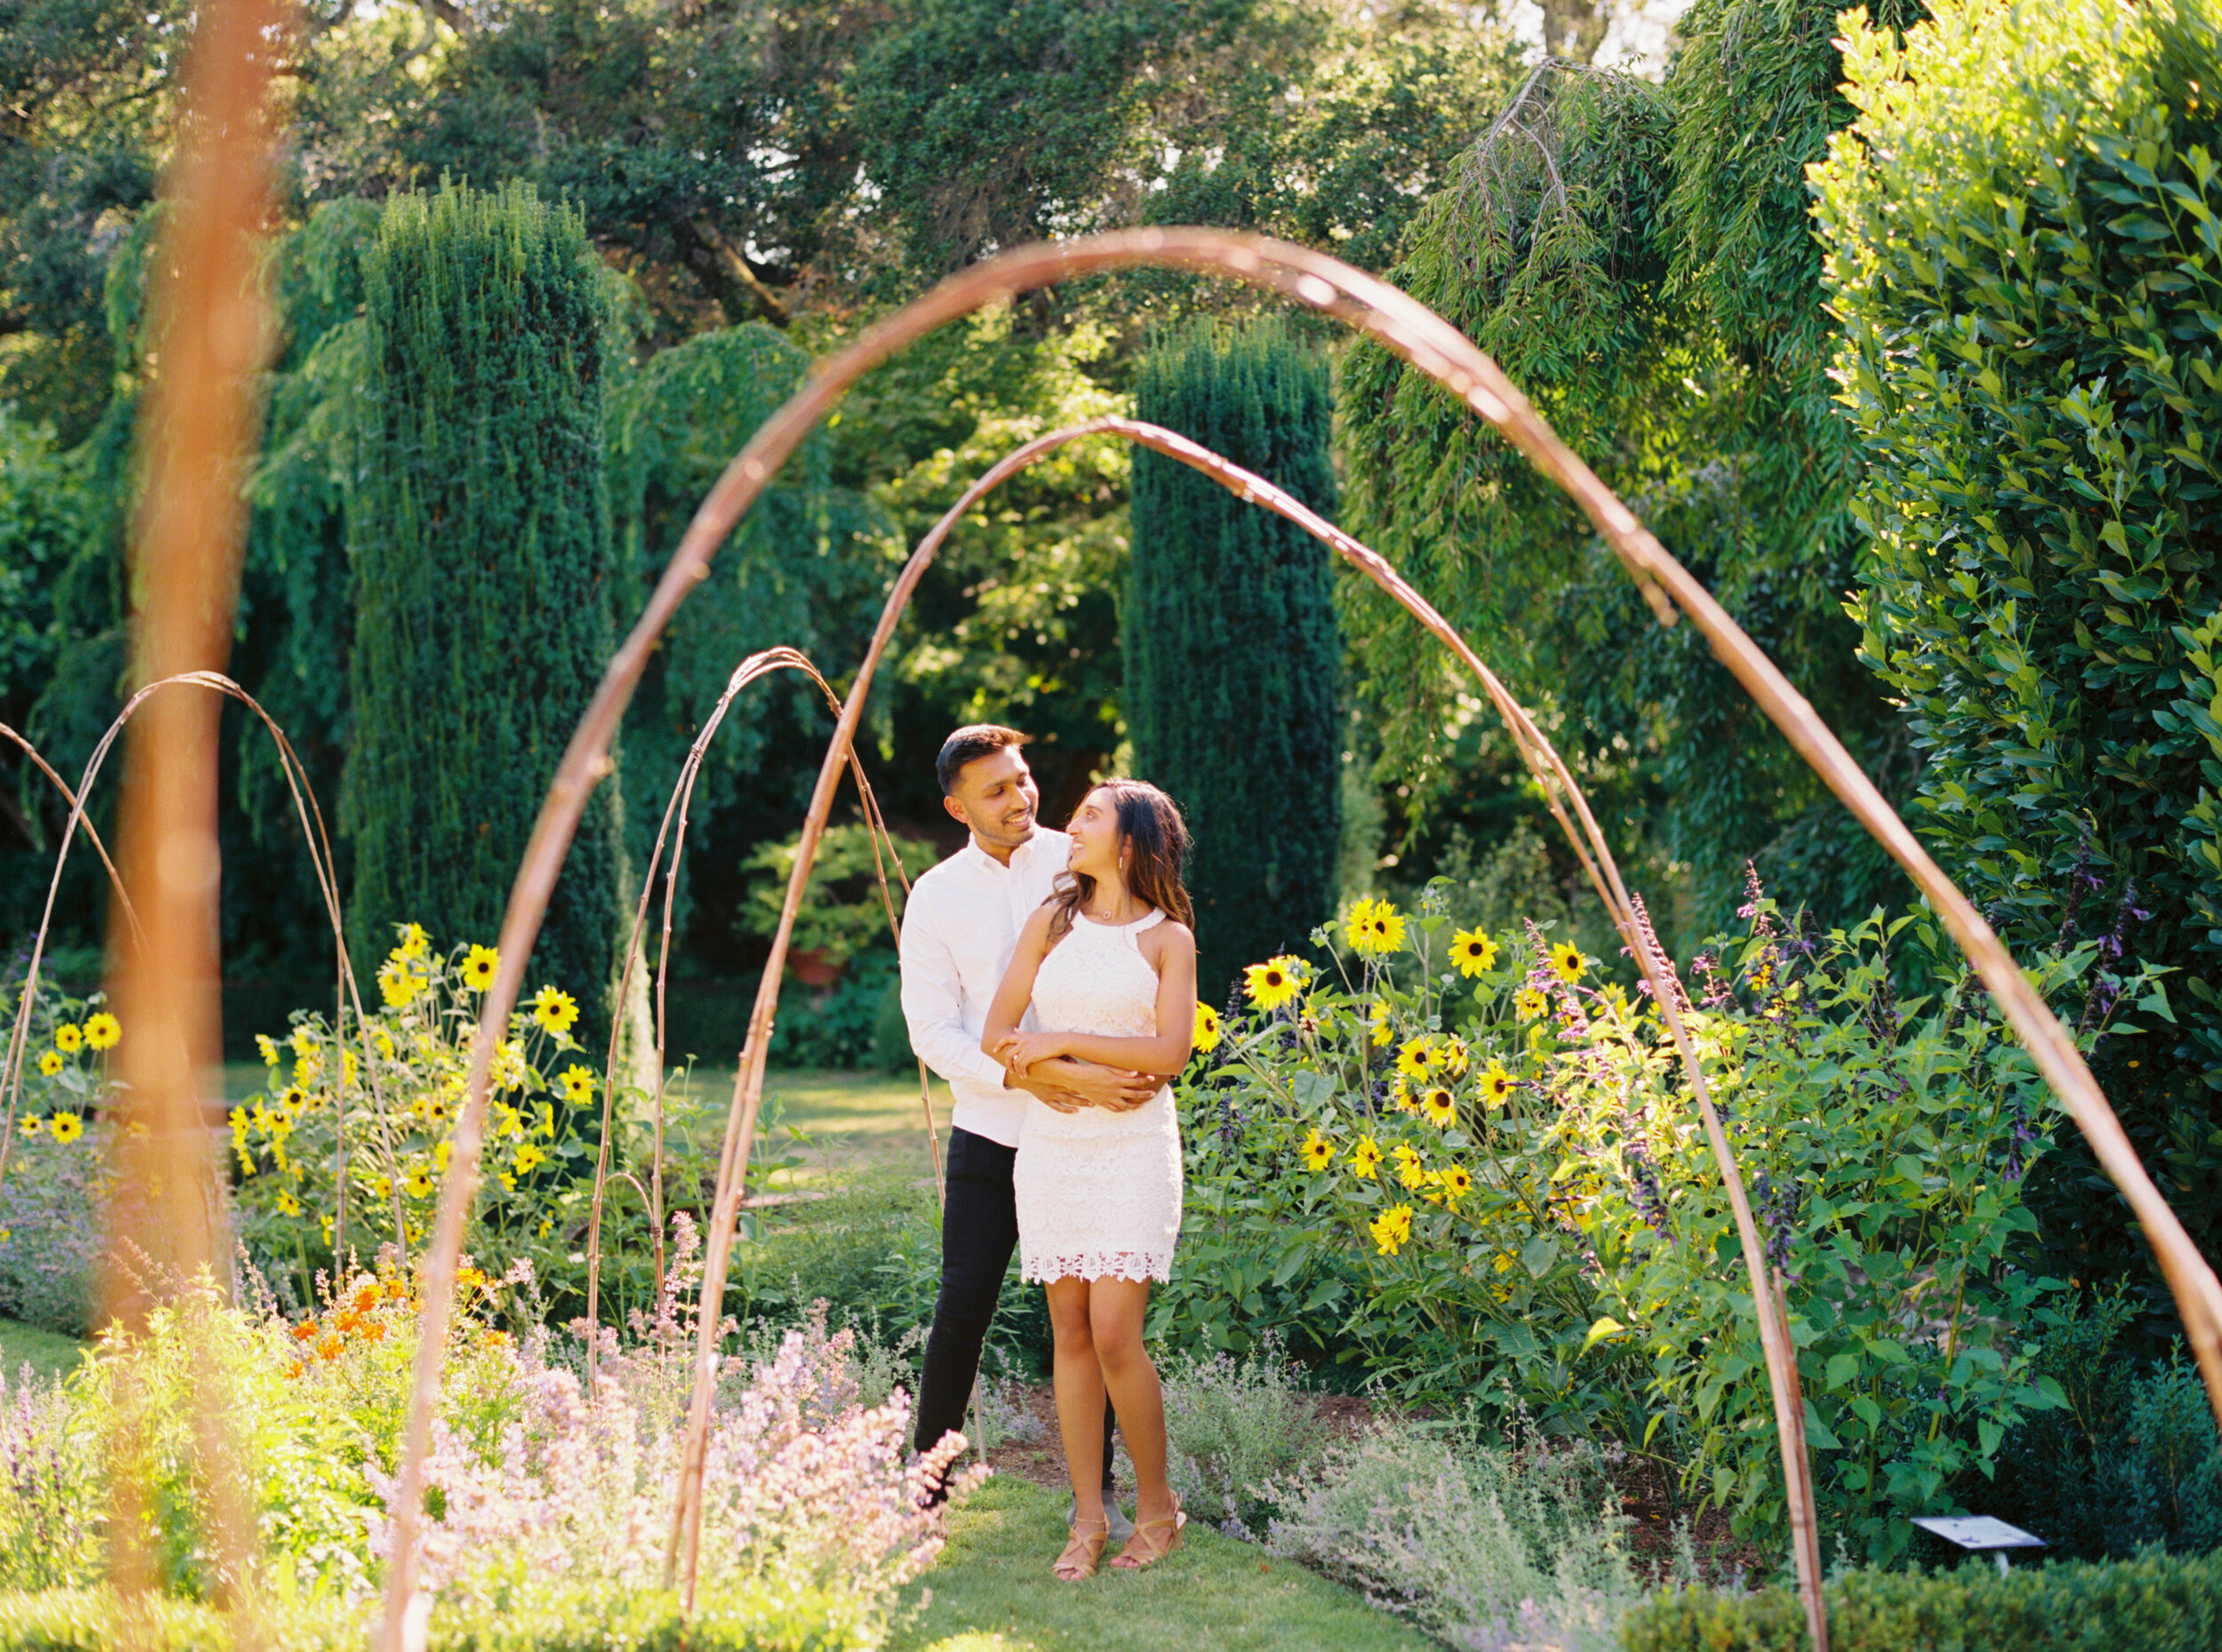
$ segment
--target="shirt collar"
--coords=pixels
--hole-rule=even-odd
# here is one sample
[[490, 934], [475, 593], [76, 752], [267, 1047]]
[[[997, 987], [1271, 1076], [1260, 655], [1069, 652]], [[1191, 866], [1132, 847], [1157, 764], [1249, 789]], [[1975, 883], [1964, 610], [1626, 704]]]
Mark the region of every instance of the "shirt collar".
[[976, 866], [997, 875], [1010, 875], [1030, 868], [1035, 856], [1043, 850], [1045, 839], [1063, 835], [1049, 828], [1037, 826], [1035, 833], [1027, 842], [1015, 850], [1008, 866], [987, 854], [968, 833], [963, 853], [970, 856]]

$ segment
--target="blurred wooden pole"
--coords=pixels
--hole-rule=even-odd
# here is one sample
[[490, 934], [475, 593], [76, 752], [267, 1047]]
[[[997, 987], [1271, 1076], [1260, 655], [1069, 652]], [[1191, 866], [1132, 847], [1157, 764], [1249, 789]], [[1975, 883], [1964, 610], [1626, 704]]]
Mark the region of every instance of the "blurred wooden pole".
[[[143, 490], [132, 531], [133, 678], [138, 683], [227, 663], [246, 515], [240, 483], [259, 436], [258, 378], [271, 332], [256, 268], [269, 204], [270, 159], [264, 98], [286, 15], [270, 0], [206, 0], [189, 45], [179, 143], [163, 192], [164, 223], [151, 275], [152, 380], [140, 429]], [[228, 1246], [200, 1080], [220, 1062], [217, 795], [220, 697], [196, 693], [156, 695], [128, 727], [118, 841], [119, 865], [144, 930], [144, 946], [115, 945], [111, 998], [125, 1031], [116, 1057], [124, 1089], [116, 1138], [120, 1182], [109, 1215], [119, 1260], [110, 1265], [106, 1305], [127, 1329], [144, 1322], [150, 1288], [221, 1268]], [[252, 1530], [228, 1427], [228, 1401], [204, 1362], [195, 1422], [209, 1486], [219, 1580], [227, 1592], [242, 1578]], [[157, 1584], [145, 1543], [143, 1490], [125, 1472], [114, 1474], [114, 1579], [126, 1592]]]

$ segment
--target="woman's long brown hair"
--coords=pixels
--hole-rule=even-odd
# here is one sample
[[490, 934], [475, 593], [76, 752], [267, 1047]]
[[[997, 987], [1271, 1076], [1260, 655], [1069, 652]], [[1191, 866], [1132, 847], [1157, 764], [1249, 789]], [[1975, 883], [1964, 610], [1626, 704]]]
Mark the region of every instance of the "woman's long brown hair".
[[[1123, 850], [1131, 851], [1122, 874], [1130, 894], [1180, 922], [1194, 927], [1193, 907], [1180, 875], [1190, 849], [1188, 834], [1175, 802], [1156, 786], [1137, 779], [1117, 778], [1102, 782], [1088, 794], [1109, 793]], [[1049, 939], [1052, 948], [1069, 931], [1079, 911], [1094, 898], [1096, 879], [1068, 870], [1059, 874], [1051, 899], [1053, 910]]]

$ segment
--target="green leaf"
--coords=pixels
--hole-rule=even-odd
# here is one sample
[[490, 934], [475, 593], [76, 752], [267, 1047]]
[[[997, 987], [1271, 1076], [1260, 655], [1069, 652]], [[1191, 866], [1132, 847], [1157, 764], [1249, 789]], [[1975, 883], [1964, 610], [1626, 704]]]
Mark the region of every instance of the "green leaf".
[[[1580, 1352], [1585, 1353], [1597, 1343], [1607, 1338], [1625, 1334], [1626, 1328], [1610, 1315], [1597, 1318], [1590, 1327], [1581, 1346]], [[1654, 1417], [1652, 1426], [1656, 1426], [1658, 1418]]]

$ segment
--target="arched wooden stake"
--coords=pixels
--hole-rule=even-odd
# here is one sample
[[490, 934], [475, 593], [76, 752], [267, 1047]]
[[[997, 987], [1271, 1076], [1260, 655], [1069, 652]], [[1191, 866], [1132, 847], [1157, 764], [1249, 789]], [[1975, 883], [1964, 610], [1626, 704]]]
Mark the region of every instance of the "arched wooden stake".
[[[1756, 702], [1925, 893], [2131, 1207], [2166, 1273], [2218, 1418], [2222, 1420], [2222, 1288], [2146, 1171], [2071, 1041], [1974, 908], [1937, 866], [1811, 707], [1703, 588], [1563, 443], [1490, 358], [1443, 318], [1389, 284], [1315, 251], [1253, 235], [1196, 227], [1151, 227], [1019, 249], [963, 271], [866, 331], [832, 357], [753, 436], [704, 500], [635, 626], [613, 658], [560, 763], [514, 883], [500, 939], [500, 966], [484, 1001], [428, 1263], [413, 1385], [400, 1455], [394, 1539], [380, 1641], [391, 1652], [401, 1652], [404, 1619], [414, 1587], [423, 1464], [465, 1217], [477, 1190], [485, 1099], [494, 1048], [513, 1007], [555, 882], [592, 787], [611, 770], [609, 751], [624, 708], [663, 629], [738, 522], [807, 434], [868, 369], [942, 324], [1020, 292], [1112, 269], [1151, 265], [1224, 275], [1283, 295], [1363, 331], [1457, 395], [1571, 496], [1629, 574], [1662, 625], [1687, 614]], [[751, 1020], [733, 1111], [753, 1111], [795, 900], [809, 873], [801, 857]], [[1817, 1570], [1801, 1548], [1802, 1586], [1817, 1644], [1825, 1644]], [[869, 672], [859, 672], [827, 767], [853, 734]], [[1781, 1328], [1764, 1310], [1764, 1279], [1754, 1284], [1762, 1333], [1779, 1343]], [[721, 1181], [739, 1145], [737, 1129], [726, 1144]], [[804, 831], [822, 831], [825, 818], [815, 804]]]

